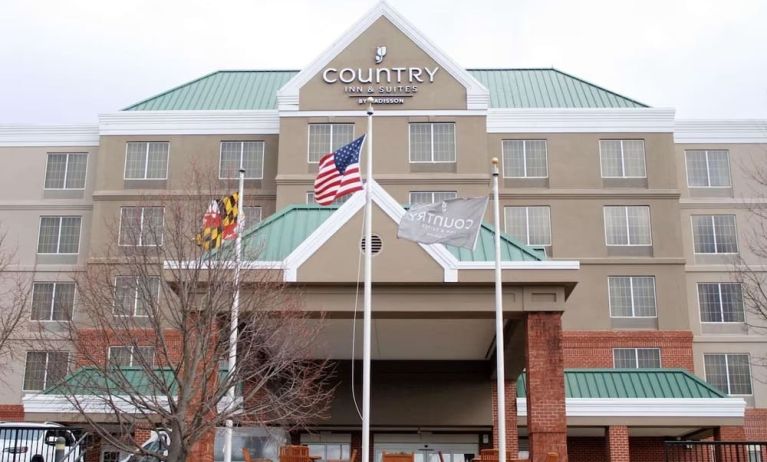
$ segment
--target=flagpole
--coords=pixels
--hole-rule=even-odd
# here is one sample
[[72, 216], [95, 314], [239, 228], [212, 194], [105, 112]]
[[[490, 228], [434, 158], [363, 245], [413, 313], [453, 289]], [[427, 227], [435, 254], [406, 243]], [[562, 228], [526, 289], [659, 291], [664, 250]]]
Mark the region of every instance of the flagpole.
[[504, 350], [505, 346], [503, 329], [504, 325], [502, 302], [502, 278], [500, 244], [500, 224], [498, 179], [499, 175], [498, 160], [495, 156], [492, 160], [494, 225], [495, 231], [494, 235], [495, 253], [495, 317], [496, 343], [497, 401], [498, 455], [498, 462], [506, 462], [506, 427], [505, 396], [505, 367]]
[[371, 339], [372, 285], [372, 191], [373, 151], [372, 147], [373, 141], [373, 97], [368, 97], [367, 102], [367, 140], [366, 186], [365, 191], [366, 197], [365, 220], [365, 253], [364, 286], [363, 331], [363, 383], [362, 438], [362, 449], [361, 462], [370, 462], [370, 404], [371, 368]]
[[[228, 363], [229, 376], [232, 377], [235, 371], [237, 359], [237, 346], [239, 315], [240, 293], [240, 274], [242, 246], [242, 231], [245, 218], [242, 213], [242, 207], [244, 195], [244, 185], [245, 169], [241, 167], [239, 170], [239, 184], [237, 204], [237, 214], [235, 250], [235, 273], [234, 277], [235, 289], [234, 298], [231, 311], [230, 320], [229, 352]], [[233, 422], [231, 417], [225, 421], [226, 430], [224, 446], [224, 462], [232, 462]], [[232, 412], [235, 402], [236, 392], [234, 383], [227, 391], [229, 412]]]

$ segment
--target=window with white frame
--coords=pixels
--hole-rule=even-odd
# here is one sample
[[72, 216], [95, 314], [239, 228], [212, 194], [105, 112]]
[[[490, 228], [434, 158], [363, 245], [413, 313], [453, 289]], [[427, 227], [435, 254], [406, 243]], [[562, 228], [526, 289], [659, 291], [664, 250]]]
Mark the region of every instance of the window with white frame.
[[504, 140], [502, 145], [503, 155], [503, 173], [505, 178], [543, 178], [548, 177], [547, 162], [547, 145], [546, 140]]
[[164, 207], [134, 207], [121, 207], [120, 229], [118, 243], [121, 246], [158, 246], [163, 244], [164, 211]]
[[129, 367], [146, 365], [151, 367], [154, 363], [155, 348], [151, 346], [110, 346], [108, 350], [108, 358], [111, 365], [122, 367]]
[[258, 206], [244, 206], [243, 209], [244, 218], [246, 226], [249, 227], [259, 224], [262, 220], [262, 207]]
[[33, 284], [32, 303], [32, 310], [31, 319], [39, 321], [66, 321], [71, 320], [73, 311], [75, 292], [75, 284], [70, 282], [36, 282]]
[[26, 361], [23, 388], [24, 391], [42, 391], [60, 382], [66, 375], [68, 368], [68, 363], [69, 355], [67, 352], [45, 351], [28, 351], [26, 357]]
[[752, 390], [749, 354], [704, 354], [704, 361], [706, 381], [729, 395], [752, 395]]
[[613, 348], [614, 368], [661, 368], [660, 348]]
[[222, 141], [220, 147], [220, 156], [219, 179], [238, 179], [240, 166], [245, 170], [245, 179], [259, 179], [263, 178], [264, 145], [264, 141]]
[[151, 307], [156, 305], [159, 299], [160, 279], [155, 276], [146, 277], [124, 276], [119, 276], [115, 278], [115, 300], [113, 308], [113, 314], [120, 316], [148, 316]]
[[740, 323], [744, 322], [744, 309], [741, 285], [738, 283], [697, 283], [701, 322], [718, 323], [733, 322]]
[[37, 254], [77, 254], [79, 251], [80, 231], [81, 225], [81, 217], [77, 216], [43, 216], [40, 220]]
[[[348, 194], [334, 201], [330, 206], [336, 206], [344, 203], [349, 200], [352, 196], [352, 194]], [[316, 205], [317, 203], [315, 199], [315, 195], [314, 192], [306, 192], [306, 204]]]
[[702, 187], [706, 188], [727, 187], [731, 186], [729, 155], [728, 150], [685, 150], [686, 161], [687, 181], [688, 186], [698, 188]]
[[409, 141], [410, 163], [456, 163], [455, 124], [451, 122], [447, 123], [409, 123]]
[[694, 253], [707, 254], [732, 254], [738, 252], [736, 223], [735, 219], [735, 215], [693, 215], [692, 221], [694, 248]]
[[414, 205], [417, 204], [429, 204], [438, 203], [447, 200], [454, 199], [458, 196], [456, 191], [411, 191], [409, 194], [409, 203]]
[[83, 189], [85, 186], [87, 163], [87, 154], [83, 153], [48, 153], [47, 160], [45, 182], [45, 189]]
[[603, 178], [642, 178], [646, 177], [645, 157], [645, 148], [643, 140], [600, 140], [601, 173]]
[[650, 209], [648, 206], [604, 206], [605, 233], [605, 238], [607, 246], [647, 246], [651, 245]]
[[128, 142], [126, 148], [126, 157], [124, 173], [124, 179], [129, 180], [146, 180], [167, 179], [167, 173], [169, 146], [169, 142]]
[[354, 124], [336, 124], [309, 124], [309, 131], [308, 156], [308, 163], [318, 163], [321, 157], [326, 154], [333, 152], [339, 148], [353, 141], [354, 133]]
[[610, 313], [611, 317], [657, 317], [656, 306], [655, 278], [651, 276], [609, 276], [608, 282]]
[[546, 206], [520, 207], [512, 206], [514, 207], [504, 207], [505, 223], [505, 228], [506, 232], [516, 239], [529, 246], [539, 247], [551, 245], [550, 207]]

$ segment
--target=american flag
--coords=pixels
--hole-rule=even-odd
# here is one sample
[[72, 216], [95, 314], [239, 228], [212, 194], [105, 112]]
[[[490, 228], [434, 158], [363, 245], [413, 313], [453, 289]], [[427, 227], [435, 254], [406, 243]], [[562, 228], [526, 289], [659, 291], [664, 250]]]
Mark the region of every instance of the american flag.
[[363, 189], [360, 174], [359, 158], [361, 147], [364, 141], [365, 134], [357, 139], [333, 152], [325, 155], [319, 160], [319, 170], [314, 183], [315, 201], [321, 205], [329, 205], [341, 197]]

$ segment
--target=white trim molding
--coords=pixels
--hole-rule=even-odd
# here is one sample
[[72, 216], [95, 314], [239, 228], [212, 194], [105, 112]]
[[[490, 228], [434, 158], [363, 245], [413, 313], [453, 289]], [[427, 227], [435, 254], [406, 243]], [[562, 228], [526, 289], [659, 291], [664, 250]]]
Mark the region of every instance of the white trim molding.
[[[566, 417], [712, 417], [727, 417], [744, 418], [746, 403], [742, 398], [566, 398]], [[518, 416], [527, 416], [527, 403], [526, 398], [517, 398]]]
[[299, 90], [325, 67], [333, 59], [370, 27], [377, 20], [381, 17], [385, 17], [398, 29], [409, 38], [455, 79], [465, 87], [467, 96], [467, 110], [482, 110], [487, 109], [489, 102], [489, 90], [469, 73], [450, 58], [434, 44], [426, 38], [410, 23], [385, 2], [381, 1], [375, 6], [360, 20], [348, 30], [316, 59], [290, 80], [277, 92], [279, 111], [297, 111], [299, 107]]
[[82, 147], [99, 145], [99, 131], [97, 125], [0, 125], [0, 147]]
[[174, 111], [124, 111], [99, 115], [99, 134], [104, 135], [160, 135], [189, 134], [256, 135], [279, 134], [279, 113], [275, 110], [236, 110]]
[[[484, 110], [462, 110], [458, 109], [454, 110], [396, 110], [383, 109], [375, 111], [375, 117], [422, 117], [441, 116], [458, 117], [485, 116], [488, 112]], [[344, 111], [340, 110], [326, 111], [279, 111], [279, 117], [331, 117], [335, 118], [340, 117], [367, 117], [366, 109]]]
[[[118, 408], [120, 412], [142, 414], [147, 411], [132, 404], [130, 397], [117, 395], [102, 398], [92, 395], [74, 395], [70, 396], [59, 394], [48, 394], [36, 393], [23, 396], [22, 401], [25, 412], [32, 413], [74, 413], [83, 412], [99, 414], [114, 414], [114, 407]], [[168, 409], [168, 397], [158, 396], [151, 399], [152, 404]]]
[[720, 143], [733, 144], [750, 144], [767, 143], [767, 120], [748, 119], [736, 120], [702, 120], [676, 120], [674, 130], [674, 142], [682, 144], [686, 143], [693, 144], [716, 144]]
[[592, 108], [547, 108], [539, 109], [489, 109], [487, 117], [487, 133], [597, 133], [620, 132], [673, 132], [675, 110], [668, 108], [622, 108], [614, 109]]

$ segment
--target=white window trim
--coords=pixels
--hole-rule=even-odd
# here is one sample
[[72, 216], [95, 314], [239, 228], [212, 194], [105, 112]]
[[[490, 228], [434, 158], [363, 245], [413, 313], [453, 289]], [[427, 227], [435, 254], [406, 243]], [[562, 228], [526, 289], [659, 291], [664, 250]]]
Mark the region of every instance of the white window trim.
[[[114, 279], [114, 293], [113, 300], [112, 315], [116, 317], [126, 317], [149, 318], [148, 314], [139, 315], [137, 312], [139, 297], [139, 293], [138, 282], [139, 276], [134, 277], [136, 283], [134, 290], [134, 298], [132, 314], [120, 314], [116, 313], [117, 297], [116, 299], [117, 291], [117, 279], [123, 277], [127, 278], [134, 276], [127, 275], [122, 276], [116, 276]], [[158, 287], [156, 297], [156, 301], [159, 302], [161, 286], [159, 279], [159, 276], [148, 276], [151, 278], [158, 278]]]
[[[609, 247], [653, 247], [652, 218], [651, 209], [649, 206], [639, 205], [603, 205], [603, 221], [605, 245]], [[646, 207], [648, 210], [648, 221], [650, 242], [647, 244], [609, 244], [608, 239], [606, 213], [607, 207], [619, 207], [624, 209], [624, 216], [625, 224], [627, 228], [626, 233], [629, 243], [631, 240], [631, 236], [629, 233], [630, 226], [629, 228], [628, 207]]]
[[[690, 216], [690, 223], [692, 235], [692, 241], [693, 253], [696, 255], [739, 255], [739, 246], [737, 218], [736, 214], [714, 214], [710, 215], [702, 214], [694, 214]], [[697, 252], [695, 249], [695, 234], [694, 217], [710, 217], [711, 221], [715, 250], [718, 245], [716, 237], [716, 229], [714, 223], [714, 216], [730, 216], [734, 217], [735, 239], [736, 252]]]
[[[69, 352], [67, 351], [34, 350], [28, 350], [24, 356], [24, 375], [22, 378], [22, 392], [40, 392], [45, 390], [49, 386], [48, 381], [48, 367], [50, 359], [50, 353], [65, 353], [67, 356], [67, 374], [69, 370], [68, 364], [69, 358]], [[44, 370], [43, 387], [42, 389], [29, 389], [25, 388], [25, 380], [28, 364], [28, 359], [29, 353], [46, 353], [46, 358]]]
[[[170, 142], [164, 141], [127, 141], [125, 148], [124, 171], [123, 179], [129, 181], [163, 181], [168, 179], [169, 170], [170, 146]], [[165, 178], [147, 178], [148, 169], [149, 143], [165, 143], [168, 147], [165, 159], [166, 167]], [[144, 176], [140, 178], [127, 178], [127, 168], [128, 146], [131, 143], [146, 143], [145, 158]]]
[[[725, 149], [714, 150], [704, 149], [689, 149], [684, 151], [685, 171], [687, 186], [690, 189], [732, 189], [732, 175], [730, 157], [730, 151]], [[728, 174], [729, 185], [723, 186], [710, 186], [711, 178], [709, 162], [709, 151], [727, 151], [727, 156]], [[688, 152], [703, 152], [705, 153], [707, 181], [708, 185], [706, 186], [697, 186], [690, 185], [690, 182], [688, 166]]]
[[52, 252], [54, 253], [42, 252], [36, 252], [37, 255], [79, 255], [79, 251], [81, 246], [82, 232], [82, 216], [74, 215], [44, 215], [40, 217], [38, 229], [37, 246], [39, 249], [40, 240], [39, 242], [41, 231], [43, 218], [59, 218], [57, 245], [57, 251], [61, 246], [61, 225], [63, 218], [80, 218], [80, 224], [78, 232], [77, 252], [72, 253]]
[[[118, 247], [129, 247], [131, 248], [140, 247], [152, 248], [153, 247], [162, 247], [164, 243], [165, 209], [161, 206], [120, 206], [120, 216], [118, 232]], [[138, 232], [140, 241], [142, 240], [144, 221], [144, 211], [148, 208], [162, 208], [162, 231], [160, 235], [160, 243], [149, 245], [145, 245], [141, 242], [135, 245], [121, 243], [123, 210], [128, 208], [136, 208], [141, 209], [141, 215], [140, 224]]]
[[[455, 126], [455, 122], [410, 122], [407, 127], [408, 133], [408, 151], [409, 163], [414, 164], [456, 164], [458, 155], [457, 136]], [[440, 161], [434, 160], [434, 124], [444, 124], [453, 126], [453, 137], [454, 151], [455, 158], [450, 161]], [[422, 124], [430, 126], [430, 156], [431, 160], [425, 161], [412, 160], [411, 141], [411, 125]]]
[[[457, 198], [457, 191], [435, 191], [429, 190], [431, 191], [408, 191], [408, 198], [409, 204], [414, 205], [412, 198], [412, 194], [431, 194], [431, 204], [435, 203], [435, 194], [441, 194], [448, 193], [455, 194], [455, 198]], [[426, 205], [426, 203], [422, 203], [420, 204]]]
[[618, 347], [612, 349], [613, 355], [613, 368], [617, 368], [616, 363], [616, 359], [615, 354], [616, 350], [634, 350], [634, 361], [635, 367], [632, 369], [650, 369], [648, 368], [639, 368], [639, 350], [654, 350], [658, 351], [659, 364], [657, 368], [662, 368], [662, 359], [661, 348], [655, 347]]
[[307, 124], [307, 164], [319, 164], [319, 158], [316, 162], [311, 160], [310, 155], [311, 126], [324, 125], [330, 125], [330, 143], [328, 149], [326, 153], [334, 152], [332, 148], [334, 135], [333, 137], [334, 126], [339, 125], [352, 125], [352, 140], [356, 139], [355, 134], [356, 124], [351, 122], [347, 123], [343, 122], [329, 122], [325, 123], [311, 123]]
[[154, 356], [155, 352], [154, 350], [154, 346], [150, 345], [109, 345], [107, 353], [107, 361], [110, 362], [112, 355], [112, 348], [130, 348], [130, 365], [120, 367], [138, 367], [134, 364], [136, 353], [136, 349], [141, 348], [153, 348], [153, 355], [151, 363], [154, 365]]
[[[601, 178], [622, 178], [626, 179], [635, 178], [647, 178], [646, 152], [644, 139], [632, 139], [629, 138], [625, 139], [599, 139], [600, 165], [600, 172]], [[639, 176], [631, 176], [625, 175], [625, 169], [624, 141], [641, 141], [643, 150], [643, 164], [645, 172], [645, 175]], [[620, 141], [621, 170], [624, 174], [619, 176], [605, 176], [602, 164], [602, 141]]]
[[[501, 166], [503, 177], [512, 179], [516, 178], [529, 179], [542, 179], [549, 178], [548, 163], [548, 143], [546, 139], [506, 139], [501, 141]], [[524, 176], [507, 176], [505, 169], [505, 163], [504, 161], [505, 157], [504, 142], [508, 141], [521, 141], [523, 148], [523, 164]], [[544, 141], [544, 158], [546, 169], [546, 176], [531, 176], [527, 174], [527, 141]]]
[[[243, 206], [243, 209], [248, 208], [253, 209], [258, 209], [258, 223], [259, 223], [264, 220], [263, 219], [263, 207], [259, 205], [254, 205], [256, 206]], [[246, 225], [250, 226], [249, 222], [251, 218], [247, 213], [244, 213], [244, 209], [243, 211]]]
[[[552, 239], [551, 218], [550, 206], [546, 205], [542, 205], [540, 206], [504, 206], [504, 228], [504, 232], [508, 233], [507, 213], [506, 215], [505, 211], [508, 208], [525, 208], [526, 232], [525, 245], [532, 247], [552, 247]], [[529, 207], [540, 208], [547, 208], [549, 211], [549, 240], [548, 244], [530, 244]]]
[[[744, 324], [746, 315], [745, 305], [742, 302], [742, 306], [744, 319], [743, 321], [724, 321], [723, 301], [721, 288], [722, 284], [731, 284], [741, 286], [741, 296], [742, 294], [742, 283], [720, 282], [696, 282], [696, 291], [698, 306], [699, 322], [702, 324], [716, 325], [727, 324], [731, 325]], [[702, 307], [700, 303], [700, 286], [703, 284], [716, 284], [718, 289], [719, 311], [722, 321], [702, 321]]]
[[[724, 356], [725, 360], [725, 365], [727, 384], [726, 394], [729, 396], [744, 397], [753, 396], [753, 379], [751, 365], [750, 353], [715, 353], [704, 353], [704, 358], [703, 365], [704, 371], [703, 376], [706, 381], [707, 374], [705, 360], [705, 356]], [[729, 362], [728, 355], [744, 355], [748, 357], [747, 366], [748, 364], [749, 381], [751, 390], [751, 394], [735, 394], [729, 393], [732, 387], [731, 385], [729, 367]]]
[[[48, 152], [46, 159], [46, 174], [43, 179], [43, 189], [51, 191], [63, 191], [67, 190], [76, 191], [82, 191], [86, 189], [87, 184], [88, 152]], [[66, 155], [67, 159], [65, 164], [64, 179], [64, 187], [60, 188], [56, 188], [46, 187], [47, 173], [48, 163], [50, 159], [50, 155]], [[83, 155], [86, 159], [84, 180], [83, 187], [79, 188], [71, 188], [67, 187], [67, 177], [69, 160], [71, 155]]]
[[260, 155], [261, 159], [261, 171], [259, 176], [255, 177], [249, 177], [247, 170], [245, 173], [245, 180], [262, 180], [264, 172], [265, 146], [265, 142], [262, 140], [221, 140], [219, 147], [219, 169], [218, 178], [221, 180], [227, 180], [238, 179], [240, 176], [230, 177], [222, 177], [221, 163], [223, 152], [223, 143], [240, 143], [240, 151], [239, 156], [241, 169], [243, 166], [244, 144], [247, 143], [259, 143], [261, 146], [261, 151]]
[[[610, 318], [619, 319], [654, 319], [658, 317], [657, 294], [656, 276], [646, 275], [635, 275], [627, 276], [608, 276], [607, 292], [608, 296], [608, 305], [610, 316]], [[635, 315], [635, 308], [634, 293], [633, 278], [652, 278], [653, 282], [653, 298], [655, 302], [655, 315], [649, 316], [641, 316]], [[630, 286], [630, 295], [632, 316], [614, 316], [612, 310], [612, 303], [610, 295], [610, 278], [629, 278]]]
[[[76, 306], [77, 298], [77, 291], [74, 283], [62, 281], [33, 281], [33, 295], [34, 293], [34, 288], [39, 284], [53, 284], [53, 289], [51, 299], [49, 315], [49, 319], [34, 319], [34, 308], [30, 313], [30, 321], [37, 322], [59, 323], [72, 321], [74, 317], [74, 307]], [[66, 320], [56, 320], [52, 319], [54, 310], [56, 295], [56, 291], [59, 284], [70, 284], [75, 286], [75, 290], [73, 292], [72, 309], [72, 313], [70, 313], [70, 319]]]

